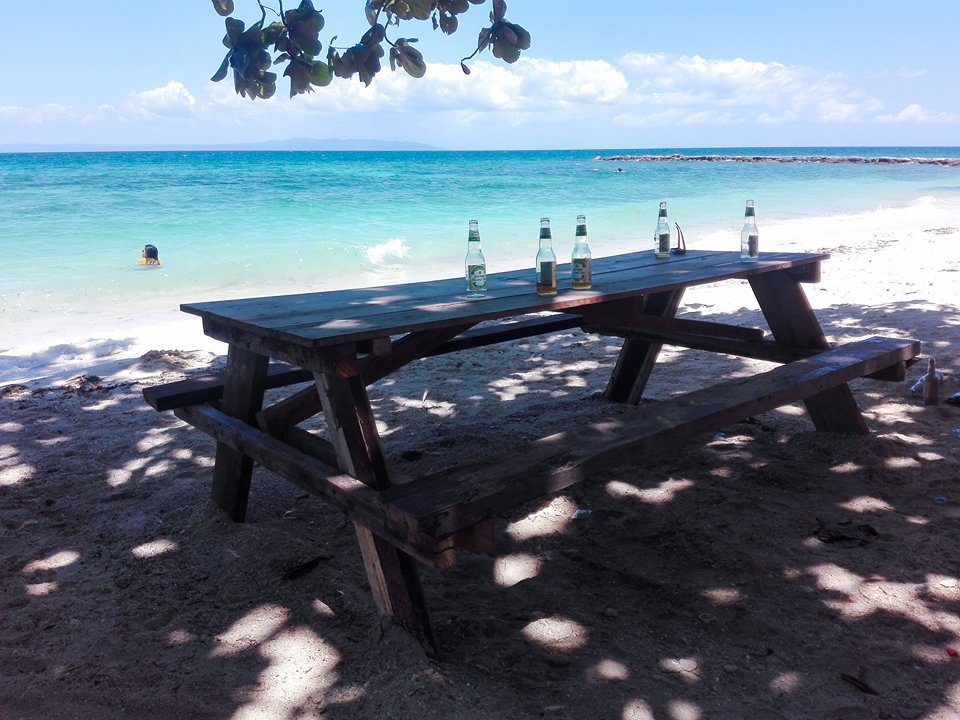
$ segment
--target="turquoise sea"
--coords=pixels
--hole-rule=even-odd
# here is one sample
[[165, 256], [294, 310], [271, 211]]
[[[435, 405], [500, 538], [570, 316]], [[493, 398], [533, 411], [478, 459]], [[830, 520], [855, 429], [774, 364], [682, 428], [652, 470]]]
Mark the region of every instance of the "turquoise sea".
[[[669, 155], [887, 157], [960, 158], [960, 147], [900, 148], [726, 148], [501, 152], [156, 152], [0, 154], [0, 355], [27, 344], [44, 328], [49, 341], [58, 327], [66, 335], [111, 322], [123, 329], [176, 312], [182, 302], [281, 292], [296, 292], [461, 275], [468, 220], [478, 218], [489, 273], [533, 264], [541, 216], [551, 217], [555, 246], [561, 258], [570, 252], [577, 214], [586, 213], [593, 254], [599, 256], [651, 247], [659, 200], [667, 200], [671, 220], [681, 223], [690, 247], [712, 247], [737, 241], [745, 199], [755, 199], [760, 227], [788, 219], [868, 212], [909, 203], [922, 196], [960, 196], [960, 165], [842, 162], [706, 162], [675, 159], [658, 162], [602, 161], [598, 157], [644, 154]], [[156, 244], [163, 265], [157, 269], [137, 266], [142, 246]]]

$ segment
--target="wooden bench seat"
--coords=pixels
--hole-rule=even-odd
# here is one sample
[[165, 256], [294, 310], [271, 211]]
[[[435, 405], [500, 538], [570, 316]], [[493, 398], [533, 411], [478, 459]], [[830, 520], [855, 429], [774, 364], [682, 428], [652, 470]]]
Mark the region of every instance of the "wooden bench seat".
[[[219, 401], [222, 397], [224, 388], [223, 375], [211, 374], [165, 384], [144, 388], [142, 392], [146, 402], [157, 411], [166, 411], [186, 406]], [[266, 388], [271, 389], [292, 385], [313, 380], [313, 373], [281, 361], [269, 364], [267, 375]]]
[[[503, 323], [492, 326], [473, 328], [438, 346], [426, 354], [433, 356], [544, 334], [580, 327], [581, 318], [574, 314], [556, 313], [542, 317], [511, 323]], [[142, 389], [145, 402], [158, 411], [165, 411], [197, 404], [216, 402], [223, 397], [224, 381], [222, 374], [210, 374]], [[266, 390], [312, 381], [314, 375], [309, 371], [285, 362], [271, 362], [268, 368]]]
[[602, 470], [643, 458], [645, 453], [674, 445], [679, 438], [701, 431], [716, 430], [759, 413], [813, 396], [823, 391], [907, 361], [919, 355], [920, 345], [918, 341], [875, 337], [858, 341], [752, 376], [728, 381], [665, 401], [645, 405], [636, 418], [598, 422], [546, 437], [524, 446], [521, 452], [471, 466], [459, 466], [382, 492], [382, 498], [394, 524], [406, 523], [411, 536], [448, 537], [520, 504], [569, 487]]
[[481, 551], [491, 549], [492, 517], [527, 502], [568, 488], [603, 470], [643, 459], [644, 453], [677, 443], [678, 439], [696, 432], [721, 429], [729, 424], [817, 394], [850, 381], [915, 358], [920, 352], [919, 341], [871, 337], [752, 376], [731, 380], [668, 400], [646, 405], [636, 417], [598, 422], [537, 440], [523, 447], [523, 452], [472, 465], [458, 466], [380, 492], [345, 474], [301, 444], [299, 449], [209, 405], [184, 406], [175, 410], [177, 416], [328, 502], [421, 562], [443, 570], [455, 564], [455, 546]]

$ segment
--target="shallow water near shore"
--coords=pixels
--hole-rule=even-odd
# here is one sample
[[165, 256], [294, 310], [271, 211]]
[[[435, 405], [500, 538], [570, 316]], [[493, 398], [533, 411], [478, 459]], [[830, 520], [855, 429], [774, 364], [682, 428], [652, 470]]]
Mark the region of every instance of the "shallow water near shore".
[[[461, 275], [468, 219], [478, 218], [489, 273], [532, 265], [540, 217], [551, 217], [556, 253], [563, 259], [572, 245], [576, 214], [586, 213], [593, 255], [603, 256], [650, 247], [658, 201], [667, 200], [671, 220], [681, 223], [689, 247], [736, 248], [745, 199], [756, 200], [762, 249], [773, 249], [787, 237], [779, 229], [806, 218], [860, 215], [909, 205], [924, 197], [952, 202], [960, 197], [960, 168], [945, 165], [838, 162], [694, 162], [695, 156], [960, 158], [960, 148], [705, 148], [691, 149], [524, 152], [214, 152], [96, 153], [0, 155], [4, 203], [0, 208], [0, 310], [0, 382], [12, 381], [66, 353], [88, 360], [129, 350], [134, 344], [164, 335], [166, 324], [183, 325], [180, 303], [231, 297], [322, 290]], [[141, 247], [149, 242], [160, 248], [161, 268], [138, 267]], [[659, 162], [605, 161], [599, 158], [640, 154], [677, 155]], [[825, 237], [821, 248], [843, 240]], [[204, 342], [197, 322], [195, 346]]]

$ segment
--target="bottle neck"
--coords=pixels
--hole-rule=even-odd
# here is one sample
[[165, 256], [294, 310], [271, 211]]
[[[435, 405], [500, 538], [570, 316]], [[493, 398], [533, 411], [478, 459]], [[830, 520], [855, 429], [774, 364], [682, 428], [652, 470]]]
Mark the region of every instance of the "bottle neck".
[[547, 248], [551, 247], [552, 241], [552, 236], [551, 229], [548, 224], [542, 224], [540, 230], [540, 248]]

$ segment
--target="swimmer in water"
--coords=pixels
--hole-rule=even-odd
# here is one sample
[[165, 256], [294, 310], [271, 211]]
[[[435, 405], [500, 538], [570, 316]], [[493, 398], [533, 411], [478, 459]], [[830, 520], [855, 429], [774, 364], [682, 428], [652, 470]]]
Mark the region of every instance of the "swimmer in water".
[[159, 260], [157, 247], [151, 244], [148, 244], [144, 246], [141, 254], [142, 258], [140, 262], [141, 265], [154, 266], [162, 265]]

